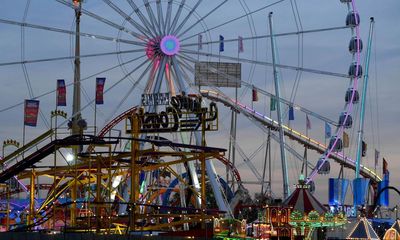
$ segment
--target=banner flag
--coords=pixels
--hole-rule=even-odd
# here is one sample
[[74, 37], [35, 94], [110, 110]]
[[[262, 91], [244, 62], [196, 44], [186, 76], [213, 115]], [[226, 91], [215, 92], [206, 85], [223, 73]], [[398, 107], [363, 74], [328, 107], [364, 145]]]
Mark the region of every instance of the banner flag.
[[253, 85], [252, 94], [252, 101], [257, 102], [258, 100], [258, 93], [256, 87], [255, 89]]
[[244, 52], [243, 39], [242, 35], [241, 37], [240, 35], [238, 38], [238, 51], [239, 53]]
[[307, 129], [311, 129], [311, 122], [307, 114], [306, 117], [306, 127]]
[[219, 52], [223, 52], [224, 50], [224, 37], [221, 35], [219, 35]]
[[365, 157], [367, 153], [367, 142], [366, 144], [363, 140], [362, 143], [362, 157]]
[[270, 111], [275, 111], [276, 109], [277, 102], [276, 101], [275, 97], [271, 97], [270, 102]]
[[104, 86], [106, 78], [96, 78], [96, 98], [95, 100], [96, 104], [104, 104], [103, 95]]
[[378, 164], [379, 157], [380, 153], [376, 148], [375, 151], [375, 169]]
[[289, 120], [294, 120], [294, 110], [293, 106], [289, 106]]
[[388, 168], [388, 164], [386, 160], [385, 159], [384, 157], [383, 159], [383, 175], [389, 174]]
[[349, 137], [347, 133], [345, 132], [343, 132], [343, 146], [344, 148], [348, 148], [349, 146]]
[[202, 34], [199, 34], [198, 37], [198, 49], [201, 50], [203, 49], [202, 44], [203, 37]]
[[36, 127], [37, 125], [37, 120], [39, 109], [39, 101], [37, 100], [25, 100], [24, 109], [24, 125], [29, 126]]
[[325, 138], [330, 138], [331, 136], [331, 129], [330, 125], [326, 122], [325, 123]]
[[59, 106], [66, 106], [66, 88], [64, 79], [58, 79], [57, 82], [57, 88], [56, 105]]

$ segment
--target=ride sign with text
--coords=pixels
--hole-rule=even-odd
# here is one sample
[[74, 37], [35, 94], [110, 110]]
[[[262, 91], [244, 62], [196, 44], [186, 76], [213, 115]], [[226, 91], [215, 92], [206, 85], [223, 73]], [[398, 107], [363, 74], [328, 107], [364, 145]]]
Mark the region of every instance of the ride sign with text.
[[[145, 111], [144, 107], [141, 107], [137, 113], [140, 123], [140, 133], [155, 133], [172, 132], [195, 131], [214, 131], [218, 130], [218, 109], [216, 103], [212, 102], [206, 107], [202, 107], [202, 96], [189, 94], [189, 95], [183, 94], [181, 95], [172, 96], [168, 101], [162, 101], [168, 103], [163, 110], [151, 112]], [[127, 127], [127, 133], [132, 131]], [[130, 118], [130, 122], [132, 126], [132, 119]]]

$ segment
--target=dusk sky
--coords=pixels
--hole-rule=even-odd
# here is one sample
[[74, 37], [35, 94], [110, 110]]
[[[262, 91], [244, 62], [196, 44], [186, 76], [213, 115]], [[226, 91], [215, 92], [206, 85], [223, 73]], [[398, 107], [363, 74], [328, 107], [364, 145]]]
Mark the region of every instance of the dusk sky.
[[[268, 12], [273, 12], [273, 29], [276, 34], [341, 27], [345, 26], [345, 21], [348, 10], [347, 5], [338, 0], [332, 1], [310, 0], [238, 0], [218, 1], [203, 0], [194, 13], [182, 27], [181, 32], [187, 30], [180, 39], [182, 47], [180, 54], [191, 57], [192, 61], [184, 60], [192, 67], [195, 60], [242, 62], [242, 80], [272, 93], [274, 93], [272, 67], [247, 63], [242, 59], [249, 59], [260, 62], [272, 62], [270, 38], [260, 37], [269, 34]], [[40, 96], [40, 108], [44, 117], [50, 122], [50, 111], [55, 110], [55, 92], [47, 93], [56, 89], [56, 79], [65, 79], [67, 85], [73, 83], [73, 59], [27, 63], [24, 68], [20, 61], [74, 56], [74, 35], [36, 28], [50, 27], [74, 32], [74, 10], [55, 0], [17, 0], [2, 2], [0, 9], [0, 81], [3, 85], [0, 89], [0, 141], [12, 138], [22, 142], [23, 124], [23, 100]], [[360, 57], [363, 67], [366, 50], [370, 16], [376, 19], [371, 53], [365, 122], [364, 139], [368, 146], [367, 156], [361, 162], [374, 170], [374, 150], [381, 151], [377, 172], [382, 176], [382, 156], [388, 161], [391, 185], [399, 187], [400, 179], [396, 173], [400, 171], [399, 159], [400, 155], [399, 141], [400, 97], [400, 69], [400, 0], [356, 0], [356, 6], [361, 18], [360, 34], [365, 46]], [[148, 72], [132, 93], [127, 91], [146, 69], [142, 67], [120, 83], [116, 84], [126, 74], [147, 60], [143, 46], [114, 42], [112, 38], [141, 42], [142, 40], [83, 14], [81, 21], [81, 31], [93, 35], [88, 37], [81, 36], [81, 54], [113, 53], [106, 56], [82, 58], [81, 75], [83, 80], [82, 115], [93, 126], [95, 77], [106, 77], [105, 105], [97, 105], [97, 123], [99, 128], [125, 110], [140, 103], [140, 95], [143, 91], [148, 77]], [[278, 60], [279, 64], [346, 75], [353, 56], [348, 52], [348, 43], [352, 36], [350, 28], [334, 30], [285, 36], [276, 38]], [[336, 122], [344, 108], [344, 96], [349, 84], [348, 78], [284, 69], [280, 69], [279, 76], [282, 86], [282, 97]], [[238, 143], [256, 167], [261, 172], [265, 149], [258, 150], [265, 140], [266, 134], [239, 113], [238, 128]], [[101, 0], [86, 0], [83, 8], [109, 21], [137, 32], [135, 28]], [[230, 121], [229, 109], [220, 104], [220, 131], [208, 134], [207, 139], [209, 145], [228, 148]], [[239, 101], [269, 116], [269, 98], [261, 95], [258, 102], [251, 103], [251, 90], [243, 85], [239, 90]], [[272, 146], [273, 170], [273, 191], [278, 198], [282, 195], [282, 176], [278, 144], [274, 142]], [[328, 176], [319, 174], [316, 178], [317, 193], [323, 203], [327, 200], [328, 177], [338, 177], [339, 166], [331, 160], [331, 172]], [[309, 136], [323, 143], [327, 143], [324, 134], [324, 122], [310, 115], [311, 128], [308, 132]], [[348, 131], [351, 143], [345, 154], [355, 158], [359, 105], [353, 111], [354, 125]], [[30, 141], [49, 128], [41, 117], [36, 128], [26, 127], [26, 141]], [[301, 164], [295, 157], [289, 156], [290, 185], [294, 184], [299, 176]], [[290, 122], [290, 126], [300, 132], [306, 133], [306, 114], [296, 110], [295, 120]], [[243, 178], [255, 181], [254, 175], [244, 163], [240, 154], [236, 154], [238, 166]], [[125, 0], [111, 1], [140, 24], [139, 19]], [[70, 117], [72, 110], [72, 85], [67, 86], [67, 107], [61, 107]], [[207, 57], [192, 52], [197, 51], [198, 33], [203, 35], [203, 52], [221, 57]], [[198, 1], [188, 0], [178, 23], [187, 15]], [[227, 40], [224, 53], [218, 51], [219, 34]], [[244, 52], [238, 55], [237, 36], [244, 37]], [[302, 155], [304, 150], [301, 145], [288, 140], [289, 145]], [[310, 151], [308, 159], [315, 164], [321, 155]], [[109, 71], [104, 70], [138, 57], [142, 58]], [[222, 88], [223, 92], [234, 99], [234, 89]], [[148, 16], [142, 1], [135, 1], [144, 15]], [[354, 170], [345, 170], [345, 177], [354, 179]], [[225, 168], [217, 164], [217, 169], [221, 176], [225, 176]], [[400, 198], [391, 193], [392, 205], [396, 205]], [[172, 14], [176, 13], [180, 1], [174, 1]], [[134, 53], [116, 54], [115, 51], [138, 50]], [[251, 192], [259, 191], [259, 186], [249, 185]], [[36, 25], [21, 28], [20, 22]], [[223, 4], [215, 12], [206, 15], [219, 4]], [[202, 23], [188, 28], [203, 17]], [[301, 75], [296, 88], [296, 73]], [[193, 78], [193, 73], [186, 69], [189, 78]], [[164, 15], [166, 14], [166, 1], [163, 1]], [[103, 41], [97, 36], [104, 36], [109, 38]], [[155, 1], [150, 1], [156, 13]], [[303, 43], [302, 49], [298, 44], [299, 38]], [[295, 98], [291, 94], [295, 87]], [[117, 84], [110, 91], [106, 89]], [[276, 119], [275, 111], [271, 116]], [[225, 60], [229, 57], [237, 60]], [[285, 116], [285, 125], [289, 120]]]

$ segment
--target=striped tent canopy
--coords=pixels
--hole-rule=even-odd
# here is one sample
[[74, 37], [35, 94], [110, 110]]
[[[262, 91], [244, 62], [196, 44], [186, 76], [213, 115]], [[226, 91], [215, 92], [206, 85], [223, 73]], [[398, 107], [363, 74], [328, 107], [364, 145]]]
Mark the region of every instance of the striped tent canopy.
[[283, 204], [288, 206], [292, 206], [294, 210], [297, 210], [304, 214], [307, 214], [313, 210], [319, 213], [320, 215], [326, 213], [326, 209], [311, 193], [308, 184], [305, 184], [304, 180], [300, 180], [298, 185], [297, 183], [296, 188], [296, 190], [285, 200]]
[[380, 240], [380, 239], [372, 227], [372, 226], [368, 220], [364, 217], [361, 217], [354, 227], [349, 235], [346, 239], [369, 240]]

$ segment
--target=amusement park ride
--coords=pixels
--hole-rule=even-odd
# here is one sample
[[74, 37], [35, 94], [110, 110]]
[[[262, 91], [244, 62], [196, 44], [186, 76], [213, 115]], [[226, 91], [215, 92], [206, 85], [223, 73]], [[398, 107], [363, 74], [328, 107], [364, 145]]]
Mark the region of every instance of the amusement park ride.
[[[314, 180], [318, 174], [328, 174], [332, 161], [339, 163], [342, 173], [344, 168], [356, 170], [353, 188], [364, 190], [355, 192], [355, 207], [365, 204], [365, 192], [369, 186], [375, 190], [384, 182], [378, 174], [361, 163], [363, 147], [363, 122], [373, 24], [371, 19], [364, 74], [361, 67], [362, 44], [359, 27], [360, 19], [354, 0], [341, 0], [348, 8], [346, 25], [341, 27], [309, 30], [298, 29], [294, 32], [275, 34], [271, 11], [266, 35], [225, 39], [221, 34], [218, 41], [212, 41], [205, 21], [229, 1], [222, 1], [203, 15], [198, 14], [204, 2], [199, 0], [192, 7], [183, 1], [143, 1], [143, 5], [137, 5], [137, 1], [127, 0], [128, 10], [109, 0], [102, 0], [106, 5], [124, 19], [124, 24], [118, 24], [84, 8], [84, 1], [56, 0], [59, 4], [75, 10], [75, 32], [36, 24], [0, 19], [0, 23], [36, 29], [67, 34], [75, 38], [74, 56], [63, 58], [28, 60], [24, 59], [20, 62], [0, 63], [0, 67], [11, 65], [44, 62], [69, 59], [74, 61], [73, 101], [71, 117], [58, 107], [65, 96], [65, 88], [56, 88], [57, 108], [51, 112], [50, 128], [31, 141], [21, 144], [14, 140], [4, 140], [0, 174], [1, 222], [4, 231], [36, 231], [41, 230], [73, 232], [93, 232], [107, 234], [151, 234], [182, 236], [211, 236], [223, 238], [263, 238], [278, 237], [282, 239], [311, 238], [314, 229], [326, 227], [335, 228], [347, 223], [347, 217], [340, 211], [328, 211], [312, 194], [315, 187]], [[353, 61], [347, 75], [279, 63], [276, 39], [281, 36], [296, 36], [311, 33], [332, 31], [349, 28], [352, 33], [349, 48]], [[105, 78], [97, 78], [96, 98], [90, 100], [87, 106], [81, 107], [81, 61], [86, 58], [118, 54], [120, 66], [126, 75], [106, 90], [104, 94], [135, 73], [128, 95], [132, 93], [142, 80], [147, 78], [140, 94], [135, 94], [135, 100], [141, 103], [123, 112], [98, 129], [96, 125], [96, 104], [103, 104], [103, 90]], [[281, 70], [311, 73], [349, 79], [349, 86], [346, 92], [344, 111], [336, 122], [281, 96]], [[272, 191], [271, 162], [265, 161], [261, 172], [237, 140], [237, 115], [249, 120], [268, 137], [266, 152], [271, 152], [271, 139], [278, 141], [282, 172], [283, 203], [273, 199], [279, 193]], [[307, 133], [310, 128], [309, 116], [336, 127], [336, 131], [325, 144], [292, 128], [285, 120], [293, 114], [294, 109], [307, 115]], [[135, 48], [114, 53], [81, 54], [81, 41], [83, 37], [128, 44]], [[345, 130], [353, 126], [354, 104], [361, 104], [356, 161], [342, 151], [346, 147]], [[242, 160], [262, 187], [262, 201], [255, 204], [246, 202], [250, 197], [237, 160]], [[253, 42], [259, 39], [269, 43], [272, 62], [239, 56], [244, 51], [243, 42]], [[245, 74], [253, 77], [255, 65], [272, 69], [275, 94], [242, 79]], [[92, 18], [120, 31], [117, 38], [81, 32], [81, 16]], [[220, 123], [227, 115], [228, 110], [232, 116], [227, 148], [211, 146], [213, 134], [221, 131]], [[332, 179], [332, 193], [333, 205], [343, 205], [349, 180], [341, 178]], [[299, 182], [291, 195], [290, 187], [288, 155], [294, 155], [293, 160], [302, 164]], [[282, 1], [250, 10], [244, 1], [239, 0], [245, 13], [235, 20], [227, 20], [222, 26], [238, 19], [248, 19], [250, 29], [256, 28], [251, 16]], [[257, 111], [253, 103], [258, 100], [258, 93], [270, 100], [271, 109], [276, 110], [276, 121], [272, 115]], [[252, 91], [252, 108], [242, 102], [238, 90], [244, 87]], [[94, 107], [94, 127], [84, 119], [84, 111], [89, 105]], [[237, 43], [237, 57], [222, 54], [230, 43]], [[252, 219], [243, 215], [244, 208], [257, 210], [258, 216]], [[322, 155], [313, 163], [307, 156], [307, 150]], [[125, 62], [120, 54], [145, 54]], [[299, 154], [290, 141], [305, 147], [305, 155]], [[226, 169], [226, 178], [218, 174], [215, 164]], [[363, 76], [362, 94], [357, 90]], [[5, 154], [5, 148], [12, 148], [16, 150]], [[218, 46], [217, 52], [212, 52], [212, 45]], [[144, 58], [142, 64], [131, 63]], [[264, 180], [269, 167], [269, 180]], [[132, 37], [128, 41], [123, 34]], [[193, 29], [195, 34], [188, 36]], [[293, 14], [300, 20], [297, 12]]]

